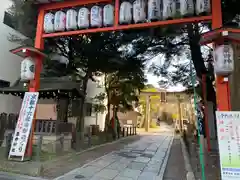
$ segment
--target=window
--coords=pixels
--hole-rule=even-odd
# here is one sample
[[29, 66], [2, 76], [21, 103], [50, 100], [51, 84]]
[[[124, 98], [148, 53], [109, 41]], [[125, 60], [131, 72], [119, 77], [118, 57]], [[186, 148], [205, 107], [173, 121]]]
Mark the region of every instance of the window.
[[85, 104], [86, 110], [86, 114], [84, 115], [88, 116], [92, 116], [93, 111], [92, 113], [93, 109], [93, 107], [92, 103], [87, 103]]
[[4, 16], [3, 23], [8, 26], [16, 30], [17, 30], [16, 26], [13, 21], [13, 18], [11, 14], [5, 11], [4, 14]]

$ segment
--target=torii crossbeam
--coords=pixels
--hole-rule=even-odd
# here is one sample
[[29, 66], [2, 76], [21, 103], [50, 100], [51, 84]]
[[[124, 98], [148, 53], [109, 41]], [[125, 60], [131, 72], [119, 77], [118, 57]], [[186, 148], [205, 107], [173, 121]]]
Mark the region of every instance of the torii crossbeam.
[[[141, 28], [148, 28], [160, 26], [165, 26], [173, 24], [196, 23], [196, 22], [211, 21], [212, 23], [212, 29], [222, 28], [222, 21], [221, 0], [212, 0], [212, 11], [211, 15], [196, 17], [189, 17], [177, 19], [161, 21], [141, 23], [139, 24], [119, 25], [119, 14], [120, 0], [114, 0], [114, 23], [112, 27], [108, 27], [96, 28], [81, 30], [60, 32], [48, 33], [44, 33], [44, 27], [43, 29], [44, 21], [44, 15], [49, 11], [54, 11], [66, 8], [70, 8], [78, 6], [100, 3], [113, 3], [113, 0], [66, 0], [62, 2], [54, 2], [54, 0], [49, 0], [49, 3], [45, 4], [39, 5], [39, 11], [36, 36], [35, 41], [35, 48], [42, 50], [44, 49], [44, 39], [52, 37], [68, 36], [91, 33], [112, 31], [132, 29]], [[228, 82], [216, 81], [217, 92], [218, 106], [218, 110], [225, 111], [230, 111], [230, 103], [225, 103], [229, 101], [229, 95]], [[40, 74], [42, 67], [42, 56], [37, 56], [36, 60], [35, 79], [30, 83], [31, 85], [29, 89], [30, 92], [37, 92], [39, 88], [40, 78]], [[32, 156], [32, 148], [31, 150], [33, 140], [34, 128], [32, 128], [32, 132], [29, 141], [30, 150], [27, 152], [28, 156]], [[216, 41], [214, 46], [218, 46], [221, 42]], [[219, 80], [223, 77], [218, 77]]]

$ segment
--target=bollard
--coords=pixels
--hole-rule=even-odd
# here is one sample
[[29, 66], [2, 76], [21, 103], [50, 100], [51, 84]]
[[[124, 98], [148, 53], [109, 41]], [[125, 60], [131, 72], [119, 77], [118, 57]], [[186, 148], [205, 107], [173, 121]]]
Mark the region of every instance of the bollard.
[[38, 138], [37, 143], [36, 157], [37, 162], [38, 161], [41, 161], [41, 157], [40, 159], [41, 155], [41, 151], [42, 145], [43, 136], [41, 134]]
[[12, 136], [12, 132], [8, 132], [6, 135], [6, 153], [5, 151], [6, 155], [5, 153], [6, 158], [8, 158], [11, 147]]
[[89, 126], [88, 131], [88, 147], [91, 147], [92, 145], [92, 126]]
[[127, 127], [127, 137], [129, 134], [129, 127]]
[[126, 136], [125, 135], [125, 128], [123, 126], [122, 131], [122, 137]]

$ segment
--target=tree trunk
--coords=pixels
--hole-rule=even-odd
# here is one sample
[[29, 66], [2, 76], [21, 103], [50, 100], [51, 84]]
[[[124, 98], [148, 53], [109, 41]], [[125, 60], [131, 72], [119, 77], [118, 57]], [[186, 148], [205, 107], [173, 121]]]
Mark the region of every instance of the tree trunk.
[[107, 80], [107, 76], [105, 73], [104, 80], [105, 91], [107, 95], [107, 112], [105, 120], [105, 126], [104, 128], [106, 133], [108, 131], [108, 127], [110, 119], [110, 113], [111, 109], [109, 108], [111, 108], [110, 99], [110, 94], [108, 88]]
[[67, 98], [63, 98], [65, 97], [58, 99], [57, 102], [57, 113], [56, 128], [56, 133], [58, 136], [60, 132], [59, 131], [59, 124], [62, 122], [67, 122], [68, 120], [68, 111], [69, 99]]
[[106, 132], [108, 131], [108, 127], [110, 119], [110, 114], [111, 108], [110, 110], [111, 104], [109, 103], [109, 99], [108, 101], [107, 106], [107, 112], [105, 120], [105, 128], [104, 128]]
[[[199, 27], [197, 23], [195, 24], [188, 24], [187, 27], [188, 36], [189, 40], [189, 44], [191, 52], [191, 56], [196, 72], [198, 78], [202, 79], [202, 74], [207, 74], [209, 73], [207, 70], [205, 66], [204, 61], [202, 56], [201, 47], [199, 43], [200, 39]], [[212, 83], [214, 79], [210, 79], [209, 76], [207, 76], [206, 81], [207, 93], [207, 97], [208, 101], [210, 101], [214, 103], [216, 103], [216, 96], [215, 91], [213, 87]]]
[[234, 70], [230, 77], [230, 89], [231, 105], [232, 111], [239, 111], [240, 109], [240, 102], [239, 104], [240, 98], [240, 86], [239, 79], [238, 79], [240, 75], [240, 45], [238, 44], [233, 44], [234, 54]]
[[68, 111], [69, 99], [67, 98], [61, 98], [57, 100], [58, 111], [57, 112], [57, 120], [61, 121], [62, 122], [67, 122], [68, 115]]
[[87, 91], [86, 93], [87, 89], [87, 86], [89, 78], [91, 74], [91, 72], [87, 72], [84, 78], [83, 79], [83, 83], [82, 90], [84, 94], [81, 100], [79, 110], [79, 115], [77, 119], [76, 126], [76, 148], [79, 149], [81, 145], [82, 143], [83, 145], [84, 139], [84, 126], [85, 110], [85, 102]]

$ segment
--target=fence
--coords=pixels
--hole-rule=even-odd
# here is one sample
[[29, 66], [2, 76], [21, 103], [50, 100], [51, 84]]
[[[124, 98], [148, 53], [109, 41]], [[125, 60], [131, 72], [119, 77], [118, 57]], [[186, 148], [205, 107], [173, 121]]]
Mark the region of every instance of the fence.
[[[60, 143], [59, 136], [55, 135], [67, 134], [65, 138], [65, 139], [68, 138], [68, 142], [69, 150], [72, 146], [72, 138], [73, 124], [71, 123], [59, 122], [55, 120], [51, 120], [37, 119], [35, 125], [35, 139], [36, 141], [39, 136], [44, 137], [43, 144], [44, 142], [43, 148], [47, 151], [53, 152], [59, 149]], [[15, 128], [17, 123], [18, 118], [18, 114], [11, 114], [1, 113], [0, 116], [0, 147], [3, 146], [8, 147], [9, 140], [7, 140], [9, 135], [12, 137]]]
[[[38, 134], [49, 134], [47, 135], [54, 134], [68, 133], [72, 132], [73, 128], [73, 124], [71, 123], [59, 122], [55, 120], [38, 119], [35, 124], [35, 133]], [[1, 113], [0, 116], [0, 139], [1, 141], [4, 137], [4, 134], [6, 130], [14, 130], [16, 126], [18, 118], [18, 114], [11, 114]]]
[[[46, 143], [46, 137], [49, 137], [50, 132], [56, 132], [54, 126], [50, 120], [49, 124], [44, 121], [41, 122], [43, 123], [39, 123], [38, 126], [36, 124], [36, 128], [40, 133], [35, 134], [35, 145], [33, 148], [33, 160], [36, 161], [45, 161], [60, 155], [66, 154], [66, 152], [69, 152], [69, 146], [71, 146], [72, 150], [81, 151], [97, 145], [103, 144], [105, 143], [114, 141], [114, 140], [129, 136], [132, 136], [137, 134], [136, 129], [136, 127], [123, 127], [116, 138], [116, 139], [113, 137], [111, 133], [103, 132], [99, 132], [95, 135], [92, 135], [92, 129], [91, 125], [88, 129], [87, 133], [85, 134], [83, 143], [81, 143], [81, 145], [80, 149], [78, 149], [72, 145], [72, 136], [67, 136], [62, 133], [57, 136], [51, 136], [52, 138], [54, 137], [55, 139], [51, 141]], [[6, 144], [3, 150], [4, 150], [4, 153], [5, 159], [8, 155], [8, 153], [10, 149], [12, 139], [12, 135], [13, 131], [12, 132], [6, 133], [5, 134], [4, 143]], [[43, 130], [44, 128], [42, 127], [47, 127]], [[44, 132], [46, 131], [47, 133]]]
[[[118, 132], [117, 136], [114, 136], [112, 132], [107, 132], [103, 131], [99, 132], [94, 135], [92, 135], [92, 128], [90, 125], [88, 128], [87, 134], [85, 134], [84, 142], [85, 143], [81, 144], [80, 150], [82, 149], [86, 149], [90, 147], [114, 141], [114, 140], [129, 136], [132, 136], [137, 134], [136, 127], [122, 127], [120, 132]], [[78, 147], [74, 146], [74, 149], [78, 149]]]

